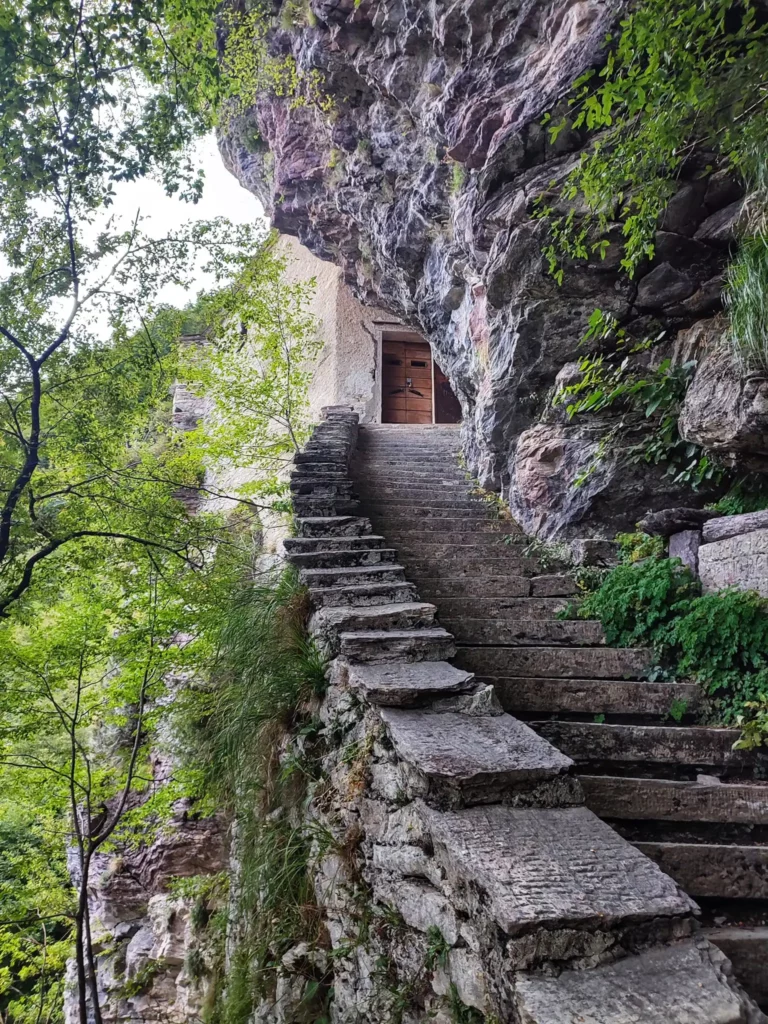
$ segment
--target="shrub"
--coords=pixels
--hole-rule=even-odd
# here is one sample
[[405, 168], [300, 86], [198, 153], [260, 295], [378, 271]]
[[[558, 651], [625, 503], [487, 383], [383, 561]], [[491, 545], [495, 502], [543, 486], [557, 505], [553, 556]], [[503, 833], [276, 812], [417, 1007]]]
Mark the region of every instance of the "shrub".
[[[624, 538], [624, 561], [609, 572], [599, 589], [586, 598], [578, 610], [579, 618], [598, 618], [603, 625], [608, 643], [619, 646], [650, 645], [661, 669], [679, 677], [697, 680], [711, 699], [715, 718], [727, 724], [738, 722], [743, 713], [745, 702], [756, 702], [768, 687], [768, 602], [757, 593], [728, 588], [713, 594], [701, 595], [698, 582], [678, 560], [665, 558], [650, 538], [639, 535]], [[646, 557], [637, 559], [637, 551], [651, 551]]]

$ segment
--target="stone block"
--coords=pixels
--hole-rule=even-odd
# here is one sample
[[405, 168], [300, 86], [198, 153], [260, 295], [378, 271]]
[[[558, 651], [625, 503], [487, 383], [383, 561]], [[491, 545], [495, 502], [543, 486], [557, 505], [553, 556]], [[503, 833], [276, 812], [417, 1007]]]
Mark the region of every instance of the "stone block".
[[515, 987], [515, 1000], [521, 1024], [632, 1024], [752, 1024], [765, 1019], [746, 998], [729, 984], [729, 964], [724, 955], [704, 940], [657, 948], [592, 970], [566, 971], [555, 977], [518, 976]]
[[768, 847], [687, 843], [660, 843], [646, 842], [636, 844], [639, 849], [652, 859], [694, 897], [708, 897], [720, 899], [749, 899], [768, 900]]
[[630, 820], [693, 821], [721, 823], [768, 824], [768, 787], [758, 785], [697, 781], [682, 781], [604, 776], [580, 776], [587, 804], [594, 812], [605, 818]]
[[385, 709], [381, 714], [398, 756], [416, 769], [430, 783], [430, 790], [439, 799], [452, 791], [465, 793], [474, 800], [491, 799], [512, 793], [528, 794], [532, 803], [536, 802], [536, 792], [542, 783], [561, 782], [540, 799], [550, 805], [575, 803], [572, 781], [565, 778], [573, 763], [527, 726], [508, 715], [481, 717], [427, 711]]
[[349, 685], [360, 689], [368, 700], [376, 704], [394, 706], [405, 706], [414, 705], [435, 697], [466, 692], [473, 684], [473, 674], [459, 670], [448, 663], [441, 662], [353, 665], [349, 669]]
[[759, 530], [768, 528], [768, 510], [744, 514], [711, 518], [702, 528], [702, 539], [705, 544], [726, 539]]
[[743, 590], [757, 590], [763, 597], [768, 597], [768, 527], [702, 545], [699, 551], [699, 573], [704, 591], [711, 592], [730, 585]]
[[667, 875], [586, 808], [532, 809], [496, 805], [446, 812], [422, 808], [435, 848], [435, 856], [445, 869], [452, 888], [470, 886], [477, 899], [504, 932], [513, 936], [533, 929], [594, 928], [601, 930], [655, 918], [669, 918], [688, 914], [695, 906]]
[[701, 538], [699, 530], [684, 530], [671, 535], [669, 539], [669, 558], [679, 558], [683, 565], [687, 567], [694, 575], [698, 573], [698, 555]]

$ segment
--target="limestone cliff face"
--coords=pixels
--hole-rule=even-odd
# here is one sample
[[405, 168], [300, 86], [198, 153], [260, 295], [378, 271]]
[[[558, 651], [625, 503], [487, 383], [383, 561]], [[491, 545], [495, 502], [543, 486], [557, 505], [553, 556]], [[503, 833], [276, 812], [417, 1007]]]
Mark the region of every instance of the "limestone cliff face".
[[558, 374], [585, 351], [578, 346], [596, 306], [616, 315], [632, 335], [667, 329], [669, 338], [720, 310], [721, 276], [738, 210], [740, 185], [722, 171], [701, 180], [702, 161], [690, 160], [657, 237], [656, 257], [631, 281], [619, 273], [619, 245], [612, 244], [605, 259], [570, 267], [560, 288], [548, 274], [542, 255], [547, 225], [533, 216], [535, 199], [554, 181], [565, 177], [587, 140], [576, 132], [563, 132], [553, 146], [541, 124], [542, 113], [556, 106], [580, 72], [601, 60], [602, 41], [624, 5], [614, 0], [311, 0], [312, 23], [273, 31], [273, 51], [293, 54], [302, 73], [319, 75], [328, 110], [266, 95], [221, 134], [222, 155], [242, 183], [263, 198], [279, 231], [295, 234], [320, 257], [337, 262], [359, 296], [399, 316], [429, 337], [464, 407], [468, 461], [485, 485], [502, 489], [525, 528], [542, 536], [586, 535], [632, 525], [642, 511], [680, 501], [684, 492], [654, 466], [628, 466], [616, 449], [575, 493], [572, 485], [592, 459], [606, 424], [578, 425], [552, 413], [549, 402]]

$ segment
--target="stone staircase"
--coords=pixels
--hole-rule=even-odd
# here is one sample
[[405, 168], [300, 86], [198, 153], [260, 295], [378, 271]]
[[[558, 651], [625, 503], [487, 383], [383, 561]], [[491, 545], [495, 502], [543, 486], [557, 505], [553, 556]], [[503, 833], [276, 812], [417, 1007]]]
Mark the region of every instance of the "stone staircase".
[[[761, 828], [768, 812], [768, 789], [752, 779], [752, 758], [732, 752], [733, 732], [668, 723], [673, 700], [686, 700], [691, 713], [699, 700], [694, 686], [644, 681], [647, 652], [605, 648], [599, 624], [555, 619], [575, 590], [570, 575], [541, 571], [518, 528], [476, 495], [458, 463], [459, 435], [457, 427], [363, 426], [347, 411], [332, 408], [298, 460], [292, 483], [298, 535], [285, 546], [308, 586], [314, 611], [310, 626], [337, 659], [335, 675], [377, 710], [407, 782], [398, 800], [411, 799], [432, 855], [382, 855], [391, 900], [418, 931], [436, 923], [455, 954], [479, 955], [505, 1022], [617, 1024], [720, 1024], [766, 1020], [730, 976], [730, 964], [705, 937], [708, 933], [733, 961], [737, 975], [758, 1002], [768, 1001], [765, 911], [768, 864]], [[692, 896], [704, 904], [705, 933], [698, 930]], [[417, 887], [419, 912], [406, 894]]]

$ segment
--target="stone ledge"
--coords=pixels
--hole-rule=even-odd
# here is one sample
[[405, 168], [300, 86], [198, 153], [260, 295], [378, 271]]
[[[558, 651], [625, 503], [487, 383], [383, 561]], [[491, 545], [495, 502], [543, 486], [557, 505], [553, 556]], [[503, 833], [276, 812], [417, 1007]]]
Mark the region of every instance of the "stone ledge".
[[730, 978], [730, 965], [724, 955], [704, 940], [659, 948], [590, 970], [564, 972], [557, 977], [516, 977], [514, 999], [521, 1024], [573, 1024], [578, 1021], [587, 1024], [716, 1024], [758, 1024], [767, 1020], [733, 984]]
[[398, 756], [413, 768], [422, 783], [423, 796], [430, 804], [451, 805], [499, 801], [519, 803], [529, 806], [563, 806], [581, 802], [581, 793], [577, 781], [568, 775], [574, 763], [522, 723], [508, 715], [476, 717], [455, 713], [386, 709], [380, 713]]

